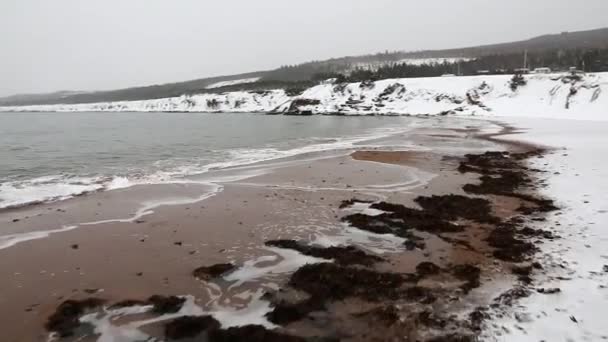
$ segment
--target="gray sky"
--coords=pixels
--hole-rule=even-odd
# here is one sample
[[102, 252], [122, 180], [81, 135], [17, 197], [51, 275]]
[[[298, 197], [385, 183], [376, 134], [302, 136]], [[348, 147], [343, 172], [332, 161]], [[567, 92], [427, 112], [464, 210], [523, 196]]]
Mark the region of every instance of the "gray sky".
[[278, 0], [49, 0], [0, 0], [0, 96], [14, 93], [106, 89], [186, 80], [210, 76], [252, 71], [312, 60], [390, 50], [413, 50], [457, 47], [524, 39], [541, 34], [597, 28], [608, 26], [608, 0], [414, 0], [314, 0], [300, 1]]

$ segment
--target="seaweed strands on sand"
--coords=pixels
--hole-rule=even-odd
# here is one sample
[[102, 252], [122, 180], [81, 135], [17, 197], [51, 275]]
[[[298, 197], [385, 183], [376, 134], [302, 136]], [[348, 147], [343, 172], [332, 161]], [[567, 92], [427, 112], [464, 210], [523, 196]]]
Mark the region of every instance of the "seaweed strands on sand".
[[[452, 260], [432, 262], [428, 259], [419, 260], [414, 273], [403, 273], [392, 270], [389, 257], [375, 255], [353, 246], [318, 246], [294, 240], [266, 240], [267, 246], [294, 250], [305, 255], [333, 261], [306, 265], [296, 270], [281, 288], [264, 296], [273, 306], [266, 318], [280, 328], [273, 330], [257, 325], [223, 328], [213, 316], [183, 316], [164, 323], [164, 334], [167, 341], [201, 338], [206, 341], [339, 341], [392, 340], [396, 335], [405, 341], [441, 342], [452, 341], [473, 341], [488, 315], [488, 307], [480, 307], [471, 312], [468, 319], [457, 319], [437, 308], [449, 307], [449, 302], [459, 300], [481, 285], [484, 268], [481, 263], [456, 263]], [[484, 251], [470, 250], [496, 262], [505, 262], [524, 285], [531, 283], [534, 270], [538, 269], [537, 263], [527, 264], [537, 249], [531, 239], [553, 238], [551, 232], [525, 227], [523, 217], [556, 209], [552, 201], [524, 192], [533, 189], [535, 182], [524, 161], [543, 152], [535, 151], [523, 154], [492, 152], [476, 155], [466, 155], [460, 164], [459, 171], [480, 173], [480, 183], [464, 185], [465, 195], [456, 194], [421, 196], [415, 198], [416, 207], [408, 207], [401, 204], [385, 202], [368, 203], [370, 208], [382, 211], [377, 216], [358, 213], [345, 216], [342, 220], [356, 228], [377, 234], [391, 234], [406, 238], [404, 253], [424, 248], [428, 236], [434, 236], [454, 245], [463, 235], [476, 241], [463, 240], [465, 245], [475, 242], [476, 246], [485, 243]], [[79, 325], [79, 318], [88, 311], [98, 309], [104, 302], [98, 298], [81, 301], [65, 301], [50, 318], [46, 329], [57, 332], [61, 337], [71, 336]], [[159, 315], [178, 312], [185, 301], [181, 297], [153, 296], [143, 301], [131, 300], [117, 303], [112, 307], [150, 305], [150, 312]], [[238, 267], [232, 263], [198, 267], [192, 275], [199, 280], [213, 281]], [[495, 204], [491, 198], [496, 195], [512, 197], [522, 203], [512, 218], [503, 219], [495, 215]], [[517, 287], [499, 297], [492, 305], [507, 305], [530, 292], [524, 287]], [[306, 337], [293, 328], [311, 327], [322, 337]], [[346, 208], [361, 201], [354, 199], [342, 202], [341, 208]], [[474, 226], [478, 234], [467, 234]]]

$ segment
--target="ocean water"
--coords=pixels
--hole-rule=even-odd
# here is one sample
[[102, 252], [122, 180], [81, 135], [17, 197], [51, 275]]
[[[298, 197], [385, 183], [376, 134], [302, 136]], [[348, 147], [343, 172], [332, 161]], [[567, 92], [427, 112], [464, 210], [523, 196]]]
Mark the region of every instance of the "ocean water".
[[297, 155], [303, 153], [353, 147], [357, 143], [402, 132], [412, 126], [417, 119], [402, 117], [271, 116], [255, 114], [140, 113], [40, 113], [0, 113], [0, 208], [14, 207], [40, 202], [64, 199], [88, 192], [123, 188], [138, 184], [152, 184], [173, 182], [186, 177], [224, 168]]

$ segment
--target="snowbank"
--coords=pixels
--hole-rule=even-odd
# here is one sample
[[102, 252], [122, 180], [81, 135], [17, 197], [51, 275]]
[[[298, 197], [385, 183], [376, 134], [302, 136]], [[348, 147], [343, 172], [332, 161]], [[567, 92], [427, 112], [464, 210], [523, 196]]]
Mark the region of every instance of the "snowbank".
[[443, 115], [447, 114], [472, 115], [542, 117], [596, 120], [607, 120], [608, 113], [608, 73], [591, 73], [578, 78], [563, 74], [525, 75], [525, 83], [514, 88], [511, 81], [513, 75], [487, 75], [481, 76], [392, 79], [373, 82], [342, 84], [321, 84], [308, 89], [298, 96], [288, 96], [284, 90], [277, 90], [250, 92], [243, 91], [218, 94], [204, 94], [152, 100], [113, 102], [106, 103], [0, 107], [0, 111], [150, 111], [219, 112], [250, 112], [304, 114], [383, 115]]
[[252, 78], [240, 79], [235, 80], [218, 82], [207, 86], [206, 89], [218, 88], [221, 87], [234, 85], [241, 84], [257, 82], [262, 77], [256, 77]]

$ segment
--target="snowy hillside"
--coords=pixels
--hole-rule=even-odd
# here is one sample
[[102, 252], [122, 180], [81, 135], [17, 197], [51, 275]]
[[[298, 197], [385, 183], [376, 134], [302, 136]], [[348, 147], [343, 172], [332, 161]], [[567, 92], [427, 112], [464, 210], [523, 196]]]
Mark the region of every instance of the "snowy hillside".
[[221, 87], [235, 85], [240, 84], [251, 83], [256, 82], [260, 80], [260, 77], [253, 77], [255, 78], [250, 78], [234, 80], [229, 81], [217, 82], [207, 86], [206, 89], [220, 88]]
[[282, 90], [247, 92], [243, 91], [218, 94], [206, 94], [149, 100], [67, 105], [48, 105], [13, 107], [0, 107], [0, 111], [124, 111], [245, 112], [300, 114], [383, 115], [439, 115], [443, 114], [517, 116], [608, 120], [608, 73], [597, 73], [576, 77], [564, 74], [526, 75], [524, 84], [513, 87], [511, 75], [392, 79], [373, 82], [342, 84], [325, 83], [308, 89], [298, 96], [289, 96]]

